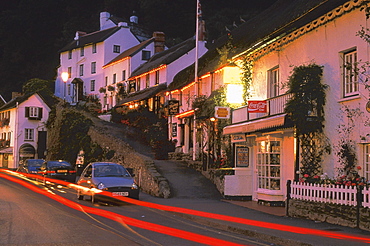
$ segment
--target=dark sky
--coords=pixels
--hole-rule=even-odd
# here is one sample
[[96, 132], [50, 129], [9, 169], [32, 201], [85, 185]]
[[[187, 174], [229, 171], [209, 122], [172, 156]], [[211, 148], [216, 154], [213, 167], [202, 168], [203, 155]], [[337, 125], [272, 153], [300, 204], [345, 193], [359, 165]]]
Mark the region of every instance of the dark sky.
[[[37, 78], [48, 80], [54, 80], [59, 60], [58, 50], [73, 40], [76, 31], [92, 32], [99, 30], [99, 12], [107, 11], [116, 16], [128, 19], [135, 9], [139, 18], [139, 24], [144, 26], [149, 32], [158, 31], [165, 31], [169, 46], [191, 37], [195, 32], [195, 18], [196, 0], [54, 0], [12, 0], [10, 1], [3, 1], [0, 10], [0, 94], [9, 100], [11, 91], [21, 91], [23, 84], [30, 79]], [[201, 0], [203, 14], [206, 24], [209, 41], [216, 39], [221, 35], [226, 35], [226, 27], [230, 29], [235, 28], [233, 24], [240, 25], [241, 19], [248, 20], [275, 2], [275, 0]]]

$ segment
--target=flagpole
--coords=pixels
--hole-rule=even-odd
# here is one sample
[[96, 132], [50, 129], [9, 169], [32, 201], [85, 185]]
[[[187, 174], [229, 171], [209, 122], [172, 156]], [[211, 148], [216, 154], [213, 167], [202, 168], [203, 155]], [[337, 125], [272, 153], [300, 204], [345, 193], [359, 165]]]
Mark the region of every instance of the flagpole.
[[[195, 75], [194, 86], [194, 90], [195, 100], [198, 96], [198, 86], [199, 88], [198, 79], [198, 49], [199, 33], [199, 29], [200, 5], [199, 0], [197, 0], [196, 9], [196, 26], [195, 45], [195, 67], [194, 71]], [[196, 159], [196, 154], [197, 150], [196, 145], [197, 147], [196, 139], [197, 131], [196, 110], [196, 108], [194, 112], [193, 131], [193, 161], [197, 160]]]

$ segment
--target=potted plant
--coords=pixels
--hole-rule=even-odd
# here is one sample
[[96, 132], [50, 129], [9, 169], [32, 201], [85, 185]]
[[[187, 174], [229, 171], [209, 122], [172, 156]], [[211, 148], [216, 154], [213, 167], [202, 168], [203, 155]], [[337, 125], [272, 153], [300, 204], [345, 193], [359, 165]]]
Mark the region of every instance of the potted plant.
[[106, 92], [106, 88], [105, 87], [101, 87], [99, 90], [100, 93], [105, 93]]

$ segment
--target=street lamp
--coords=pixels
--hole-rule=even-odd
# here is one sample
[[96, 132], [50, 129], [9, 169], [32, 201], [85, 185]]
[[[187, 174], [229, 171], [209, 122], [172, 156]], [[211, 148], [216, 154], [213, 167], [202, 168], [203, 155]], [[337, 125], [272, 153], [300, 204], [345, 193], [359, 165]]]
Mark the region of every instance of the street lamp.
[[62, 80], [64, 83], [64, 100], [65, 102], [66, 94], [66, 82], [67, 82], [69, 77], [69, 73], [67, 72], [62, 72], [61, 75]]

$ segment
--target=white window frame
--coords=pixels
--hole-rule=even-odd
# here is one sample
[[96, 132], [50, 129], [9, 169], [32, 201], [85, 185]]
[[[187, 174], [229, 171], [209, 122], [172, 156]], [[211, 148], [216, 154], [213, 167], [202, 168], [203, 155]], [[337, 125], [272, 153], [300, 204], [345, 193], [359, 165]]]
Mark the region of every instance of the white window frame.
[[81, 47], [80, 50], [80, 56], [83, 57], [85, 52], [84, 51], [84, 47]]
[[278, 66], [273, 68], [268, 71], [268, 98], [270, 98], [275, 97], [280, 95], [280, 89], [279, 68]]
[[38, 118], [39, 116], [39, 107], [29, 107], [29, 117], [32, 118]]
[[358, 67], [357, 50], [350, 50], [352, 51], [344, 52], [343, 55], [343, 72], [342, 70], [343, 76], [343, 96], [345, 97], [349, 97], [354, 96], [359, 94], [359, 90], [358, 71]]
[[282, 177], [281, 150], [281, 146], [282, 142], [281, 139], [275, 139], [273, 140], [265, 139], [257, 142], [257, 148], [256, 163], [257, 171], [258, 189], [260, 190], [281, 191], [283, 188]]
[[113, 53], [120, 53], [120, 46], [118, 45], [113, 45]]
[[91, 80], [90, 83], [90, 91], [95, 91], [95, 80]]
[[370, 178], [370, 143], [366, 143], [368, 144], [364, 144], [364, 176], [366, 180], [369, 180]]
[[91, 65], [91, 74], [95, 74], [96, 72], [96, 62], [92, 62]]
[[97, 47], [96, 43], [93, 43], [92, 46], [92, 53], [97, 53]]
[[82, 76], [84, 75], [84, 64], [80, 64], [79, 67], [79, 75]]
[[34, 129], [32, 128], [25, 128], [25, 133], [24, 140], [27, 141], [34, 141]]

